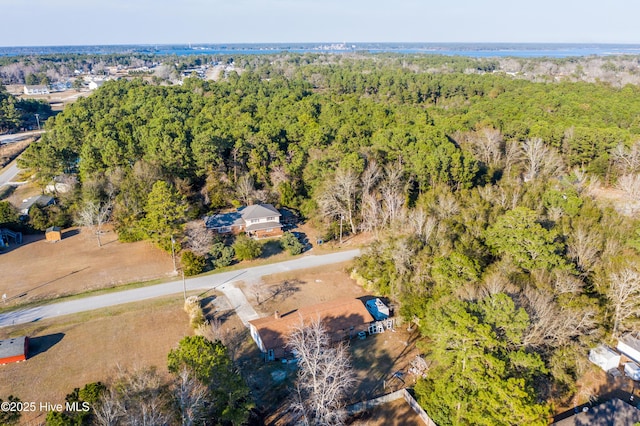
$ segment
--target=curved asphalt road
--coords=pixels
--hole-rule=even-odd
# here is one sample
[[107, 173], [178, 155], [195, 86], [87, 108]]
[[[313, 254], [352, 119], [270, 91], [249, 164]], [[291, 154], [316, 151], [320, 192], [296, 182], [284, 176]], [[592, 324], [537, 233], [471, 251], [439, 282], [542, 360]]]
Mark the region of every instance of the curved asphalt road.
[[[168, 283], [83, 298], [69, 301], [12, 311], [0, 315], [0, 327], [22, 324], [92, 310], [174, 294], [181, 293], [183, 289], [182, 279]], [[187, 279], [186, 284], [187, 291], [199, 290], [208, 291], [236, 281], [242, 281], [248, 283], [259, 281], [263, 276], [283, 272], [333, 264], [350, 260], [359, 255], [360, 249], [351, 250], [324, 255], [307, 255], [289, 261], [203, 276]]]

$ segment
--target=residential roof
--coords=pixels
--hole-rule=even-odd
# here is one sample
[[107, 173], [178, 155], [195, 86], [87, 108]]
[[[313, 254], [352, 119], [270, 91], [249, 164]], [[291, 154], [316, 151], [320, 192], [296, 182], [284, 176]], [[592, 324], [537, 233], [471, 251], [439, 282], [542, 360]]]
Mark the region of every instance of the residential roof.
[[48, 228], [47, 228], [45, 232], [49, 233], [50, 232], [60, 232], [61, 230], [61, 228], [57, 226], [52, 226]]
[[4, 340], [0, 340], [0, 359], [24, 355], [26, 336], [22, 336]]
[[292, 332], [294, 328], [302, 323], [308, 323], [319, 318], [328, 332], [336, 341], [347, 335], [351, 326], [355, 327], [375, 321], [360, 299], [338, 299], [301, 308], [283, 315], [277, 319], [275, 315], [249, 321], [257, 330], [264, 345], [268, 349], [285, 347], [287, 336]]
[[640, 351], [640, 340], [637, 333], [627, 333], [618, 340], [621, 341], [627, 345], [628, 346], [639, 351]]
[[265, 229], [280, 228], [283, 226], [280, 222], [260, 222], [262, 223], [250, 224], [246, 226], [246, 231], [256, 231]]
[[33, 196], [27, 199], [23, 200], [23, 201], [19, 209], [22, 212], [27, 210], [35, 204], [42, 206], [46, 206], [53, 202], [54, 198], [50, 196], [42, 195], [37, 196]]
[[34, 90], [39, 89], [39, 90], [48, 89], [48, 86], [44, 85], [26, 85], [24, 86], [28, 89]]
[[244, 223], [240, 212], [236, 211], [237, 212], [224, 213], [218, 214], [211, 216], [205, 217], [205, 226], [208, 228], [217, 228], [235, 226], [242, 226]]
[[281, 216], [280, 212], [276, 209], [270, 204], [254, 204], [256, 205], [251, 205], [244, 208], [241, 213], [244, 220], [256, 219], [273, 216], [277, 217]]
[[640, 421], [640, 411], [639, 409], [616, 398], [590, 408], [586, 411], [582, 411], [572, 416], [554, 423], [554, 425], [561, 426], [606, 426], [631, 425]]

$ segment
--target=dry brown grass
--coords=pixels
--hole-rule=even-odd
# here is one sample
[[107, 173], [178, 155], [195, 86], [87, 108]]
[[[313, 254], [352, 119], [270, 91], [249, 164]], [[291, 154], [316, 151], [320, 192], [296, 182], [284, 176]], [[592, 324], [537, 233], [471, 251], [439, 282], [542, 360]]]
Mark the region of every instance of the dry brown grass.
[[[183, 300], [183, 295], [126, 305], [14, 327], [10, 329], [0, 329], [0, 338], [23, 335], [31, 336], [33, 345], [30, 351], [30, 358], [24, 362], [0, 366], [0, 399], [12, 394], [25, 401], [60, 403], [73, 389], [95, 381], [107, 381], [114, 376], [119, 366], [128, 370], [148, 366], [156, 366], [159, 372], [166, 372], [167, 354], [183, 336], [190, 334], [188, 319], [183, 309]], [[43, 420], [46, 413], [35, 413], [41, 415], [38, 420]], [[24, 420], [30, 419], [25, 415]]]
[[271, 314], [276, 310], [285, 313], [300, 307], [346, 297], [356, 298], [368, 294], [365, 290], [349, 277], [348, 269], [352, 262], [346, 262], [302, 270], [281, 273], [265, 276], [260, 284], [241, 285], [242, 290], [249, 301], [257, 311], [267, 315]]
[[0, 168], [1, 168], [7, 165], [26, 149], [30, 143], [35, 139], [30, 137], [29, 139], [12, 143], [0, 145]]
[[119, 243], [115, 233], [110, 231], [102, 235], [103, 247], [98, 247], [95, 237], [78, 228], [64, 229], [63, 240], [52, 244], [44, 240], [44, 233], [32, 236], [25, 236], [25, 243], [0, 255], [0, 268], [3, 278], [0, 282], [0, 294], [6, 294], [9, 299], [16, 297], [10, 303], [15, 304], [72, 294], [167, 276], [172, 270], [171, 256], [154, 247], [149, 242]]

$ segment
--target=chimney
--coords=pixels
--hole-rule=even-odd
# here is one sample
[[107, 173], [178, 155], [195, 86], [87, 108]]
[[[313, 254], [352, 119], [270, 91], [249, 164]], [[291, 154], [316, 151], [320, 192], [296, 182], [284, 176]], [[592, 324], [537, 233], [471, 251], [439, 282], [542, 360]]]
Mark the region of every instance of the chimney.
[[280, 315], [279, 311], [276, 310], [274, 314], [274, 318], [276, 319], [280, 319], [281, 316]]

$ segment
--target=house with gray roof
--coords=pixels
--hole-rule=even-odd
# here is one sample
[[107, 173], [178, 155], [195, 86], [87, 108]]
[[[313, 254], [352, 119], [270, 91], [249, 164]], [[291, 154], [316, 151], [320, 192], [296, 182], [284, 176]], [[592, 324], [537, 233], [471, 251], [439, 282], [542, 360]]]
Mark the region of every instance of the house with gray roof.
[[29, 214], [29, 210], [34, 204], [40, 207], [44, 207], [55, 203], [54, 197], [43, 195], [38, 196], [33, 196], [29, 198], [23, 200], [22, 204], [20, 205], [19, 210], [21, 215], [25, 216]]
[[249, 236], [253, 238], [259, 238], [276, 237], [282, 235], [282, 225], [280, 221], [281, 214], [277, 209], [270, 204], [256, 204], [241, 208], [236, 211], [227, 213], [222, 213], [205, 217], [205, 226], [220, 234], [225, 234], [229, 233], [236, 234], [244, 232]]
[[581, 408], [576, 408], [574, 414], [557, 421], [552, 425], [563, 426], [612, 426], [633, 425], [640, 421], [640, 410], [635, 406], [616, 398], [592, 407], [586, 405]]

